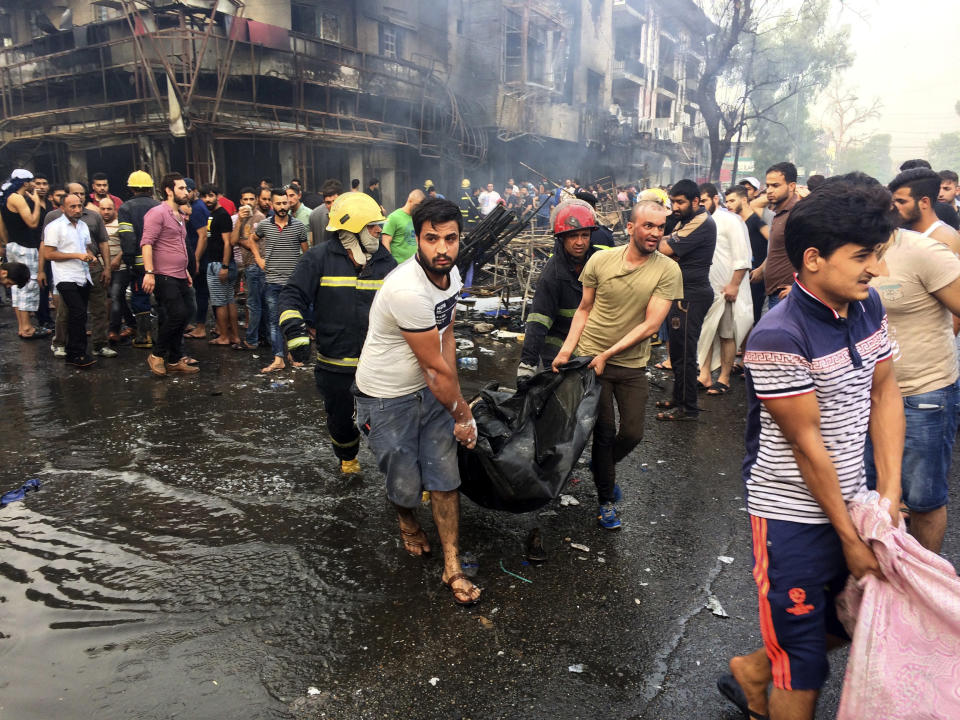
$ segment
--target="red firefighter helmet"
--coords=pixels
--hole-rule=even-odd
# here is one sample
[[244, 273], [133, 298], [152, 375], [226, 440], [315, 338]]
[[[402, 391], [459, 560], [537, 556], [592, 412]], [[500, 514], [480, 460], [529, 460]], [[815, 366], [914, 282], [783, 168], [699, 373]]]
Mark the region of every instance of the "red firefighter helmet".
[[554, 234], [558, 236], [570, 232], [586, 229], [591, 231], [597, 228], [595, 213], [592, 209], [584, 204], [572, 202], [563, 205], [558, 209], [554, 221]]

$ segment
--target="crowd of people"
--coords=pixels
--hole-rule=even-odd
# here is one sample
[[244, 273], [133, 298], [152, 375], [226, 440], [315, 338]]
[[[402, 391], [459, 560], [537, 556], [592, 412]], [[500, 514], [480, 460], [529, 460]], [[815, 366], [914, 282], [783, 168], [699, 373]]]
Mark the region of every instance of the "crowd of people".
[[[457, 203], [440, 195], [431, 180], [410, 191], [402, 205], [386, 215], [376, 178], [366, 185], [329, 180], [313, 196], [296, 180], [279, 187], [266, 178], [240, 190], [236, 206], [217, 188], [170, 172], [158, 181], [139, 169], [129, 175], [126, 201], [112, 194], [104, 175], [60, 188], [22, 168], [12, 172], [0, 195], [5, 250], [0, 279], [11, 291], [20, 339], [50, 338], [53, 352], [78, 368], [114, 356], [125, 342], [148, 351], [145, 364], [156, 377], [201, 371], [184, 346], [190, 337], [242, 351], [269, 346], [273, 360], [260, 372], [271, 373], [312, 360], [330, 442], [344, 474], [359, 472], [358, 450], [364, 437], [385, 479], [387, 496], [396, 508], [402, 546], [413, 556], [429, 555], [432, 546], [416, 515], [426, 490], [443, 554], [442, 579], [459, 605], [478, 603], [482, 591], [462, 571], [458, 555], [459, 481], [456, 444], [472, 449], [478, 440], [477, 424], [459, 386], [453, 328], [462, 281], [456, 264], [461, 237], [499, 204], [542, 221], [556, 237], [555, 251], [538, 278], [516, 376], [519, 391], [536, 372], [558, 372], [574, 357], [590, 356], [601, 390], [590, 456], [600, 529], [622, 528], [617, 467], [643, 438], [652, 346], [665, 341], [669, 351], [658, 367], [673, 374], [673, 395], [656, 403], [659, 422], [696, 422], [705, 396], [724, 395], [739, 375], [746, 380], [748, 410], [744, 475], [753, 536], [764, 648], [733, 659], [719, 689], [752, 717], [811, 717], [827, 672], [826, 650], [844, 638], [832, 602], [848, 578], [880, 573], [876, 557], [854, 528], [846, 505], [868, 487], [888, 501], [892, 524], [908, 518], [910, 532], [926, 549], [939, 553], [945, 530], [950, 462], [960, 408], [956, 335], [960, 320], [960, 241], [956, 174], [913, 159], [886, 187], [862, 173], [810, 178], [802, 189], [794, 165], [785, 161], [726, 189], [684, 178], [665, 189], [620, 188], [615, 199], [628, 214], [626, 245], [616, 245], [595, 212], [602, 188], [581, 188], [573, 178], [554, 188], [508, 180], [502, 194], [490, 183], [475, 190], [464, 178]], [[242, 286], [246, 313], [236, 306]]]

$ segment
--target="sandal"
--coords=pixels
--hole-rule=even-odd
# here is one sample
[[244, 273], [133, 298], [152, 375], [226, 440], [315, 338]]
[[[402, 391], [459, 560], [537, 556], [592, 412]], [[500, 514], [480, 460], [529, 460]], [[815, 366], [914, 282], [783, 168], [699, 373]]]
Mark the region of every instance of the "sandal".
[[724, 394], [730, 389], [728, 385], [719, 381], [718, 381], [708, 388], [706, 394], [709, 396], [719, 396]]
[[735, 678], [732, 674], [724, 674], [719, 677], [717, 681], [717, 687], [719, 692], [728, 700], [740, 709], [745, 720], [769, 720], [769, 716], [761, 714], [749, 709], [748, 702], [742, 688]]
[[[470, 594], [471, 589], [476, 587], [479, 591], [481, 589], [473, 584], [467, 576], [462, 573], [456, 573], [447, 580], [442, 580], [443, 584], [447, 586], [452, 592], [456, 604], [463, 606], [472, 606], [478, 603], [481, 596], [479, 595], [473, 599]], [[453, 587], [454, 582], [464, 580], [470, 584], [470, 588], [466, 589], [458, 589]]]
[[655, 401], [655, 407], [660, 408], [667, 410], [673, 409], [679, 407], [679, 406], [675, 401], [671, 400], [665, 400], [661, 401]]
[[698, 380], [697, 383], [697, 388], [699, 392], [708, 391], [712, 386], [713, 388], [713, 384], [709, 385], [706, 385], [702, 383], [702, 382]]
[[670, 410], [656, 414], [656, 419], [663, 421], [697, 421], [697, 415], [688, 414], [684, 408], [677, 406]]
[[[413, 532], [404, 531], [402, 527], [400, 529], [404, 548], [412, 557], [429, 557], [432, 553], [423, 529], [419, 528]], [[415, 549], [420, 552], [414, 552]]]
[[666, 366], [665, 361], [657, 363], [653, 366], [654, 368], [663, 371], [672, 371], [672, 366]]

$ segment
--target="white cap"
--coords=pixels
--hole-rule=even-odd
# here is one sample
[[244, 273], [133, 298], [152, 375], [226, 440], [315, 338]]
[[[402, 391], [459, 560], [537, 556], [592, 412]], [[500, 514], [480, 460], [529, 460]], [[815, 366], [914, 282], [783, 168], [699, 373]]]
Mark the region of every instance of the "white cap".
[[761, 188], [760, 182], [757, 178], [752, 176], [749, 176], [742, 179], [739, 184], [748, 183], [752, 186], [757, 190]]

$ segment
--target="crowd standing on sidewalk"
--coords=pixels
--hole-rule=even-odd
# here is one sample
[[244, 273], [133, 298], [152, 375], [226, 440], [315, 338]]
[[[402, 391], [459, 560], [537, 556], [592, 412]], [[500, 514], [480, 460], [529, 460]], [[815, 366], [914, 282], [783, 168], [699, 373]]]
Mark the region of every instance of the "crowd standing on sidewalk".
[[[827, 651], [848, 639], [833, 605], [848, 577], [884, 576], [872, 547], [859, 536], [848, 508], [870, 488], [886, 501], [892, 526], [903, 523], [926, 550], [939, 553], [946, 528], [950, 464], [960, 411], [956, 334], [960, 324], [960, 241], [956, 174], [918, 159], [905, 162], [888, 187], [859, 172], [836, 177], [811, 176], [802, 188], [794, 164], [785, 161], [727, 188], [683, 178], [666, 188], [585, 186], [572, 177], [552, 188], [546, 178], [475, 185], [464, 177], [452, 203], [429, 181], [406, 192], [404, 205], [385, 213], [379, 180], [327, 181], [313, 194], [297, 180], [283, 185], [265, 179], [240, 189], [236, 205], [217, 188], [171, 172], [157, 179], [136, 168], [118, 197], [103, 172], [62, 187], [24, 168], [13, 170], [0, 190], [1, 285], [13, 308], [20, 340], [49, 339], [53, 355], [80, 369], [136, 357], [157, 382], [174, 373], [204, 376], [187, 343], [204, 341], [227, 352], [269, 348], [273, 360], [259, 371], [270, 375], [313, 361], [330, 444], [344, 474], [358, 473], [360, 443], [368, 442], [397, 515], [401, 544], [413, 556], [427, 555], [433, 546], [416, 513], [427, 491], [443, 555], [442, 578], [457, 605], [475, 605], [483, 593], [460, 569], [457, 445], [474, 448], [479, 429], [459, 386], [453, 328], [462, 282], [456, 265], [461, 239], [499, 205], [554, 233], [556, 244], [534, 290], [517, 376], [519, 392], [537, 372], [558, 372], [571, 358], [589, 356], [601, 389], [589, 463], [597, 493], [596, 523], [601, 533], [623, 527], [616, 470], [643, 438], [652, 347], [668, 340], [668, 353], [658, 367], [674, 376], [671, 397], [657, 402], [657, 421], [696, 422], [704, 405], [745, 379], [748, 407], [744, 480], [753, 539], [763, 648], [735, 658], [717, 686], [748, 718], [812, 718], [828, 672]], [[627, 243], [616, 246], [595, 208], [601, 203], [623, 213]]]

